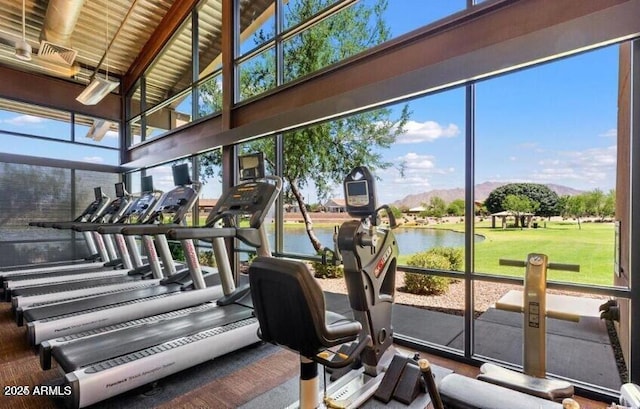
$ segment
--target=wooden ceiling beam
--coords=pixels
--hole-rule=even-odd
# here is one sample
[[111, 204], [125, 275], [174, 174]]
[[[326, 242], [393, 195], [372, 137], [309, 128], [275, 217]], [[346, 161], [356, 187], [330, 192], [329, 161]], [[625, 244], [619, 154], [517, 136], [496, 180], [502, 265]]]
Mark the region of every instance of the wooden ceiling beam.
[[108, 94], [99, 104], [88, 106], [82, 104], [74, 99], [85, 89], [84, 85], [42, 75], [34, 74], [0, 66], [0, 78], [2, 78], [2, 85], [0, 89], [0, 97], [18, 101], [77, 113], [111, 120], [119, 123], [121, 119], [122, 98], [115, 94]]
[[175, 1], [150, 38], [129, 68], [122, 80], [123, 95], [127, 95], [131, 88], [153, 61], [161, 52], [164, 47], [185, 19], [190, 15], [191, 11], [197, 4], [199, 0], [182, 0]]

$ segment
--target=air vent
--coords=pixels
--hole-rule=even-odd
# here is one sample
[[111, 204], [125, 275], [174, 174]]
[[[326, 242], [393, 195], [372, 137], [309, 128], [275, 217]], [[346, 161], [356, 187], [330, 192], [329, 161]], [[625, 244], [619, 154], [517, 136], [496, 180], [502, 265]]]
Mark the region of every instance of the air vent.
[[38, 53], [40, 57], [48, 60], [66, 64], [68, 65], [72, 65], [77, 55], [77, 51], [73, 49], [46, 41], [42, 40], [40, 46]]

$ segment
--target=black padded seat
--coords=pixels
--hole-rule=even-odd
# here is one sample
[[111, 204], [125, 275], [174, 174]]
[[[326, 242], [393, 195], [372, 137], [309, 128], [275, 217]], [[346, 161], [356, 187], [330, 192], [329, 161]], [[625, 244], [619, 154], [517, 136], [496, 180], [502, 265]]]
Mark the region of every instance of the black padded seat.
[[305, 264], [300, 262], [268, 257], [258, 257], [252, 263], [249, 269], [250, 286], [255, 312], [260, 325], [260, 336], [264, 341], [287, 347], [310, 359], [327, 348], [355, 340], [362, 329], [360, 322], [326, 311], [324, 296], [321, 288]]

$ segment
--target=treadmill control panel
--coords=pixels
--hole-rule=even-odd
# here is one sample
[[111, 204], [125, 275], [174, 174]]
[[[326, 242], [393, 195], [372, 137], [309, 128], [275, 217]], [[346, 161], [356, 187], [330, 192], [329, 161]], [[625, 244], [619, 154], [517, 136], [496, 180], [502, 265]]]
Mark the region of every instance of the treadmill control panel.
[[179, 223], [183, 216], [190, 210], [198, 196], [198, 192], [187, 186], [178, 186], [164, 195], [156, 206], [154, 212], [154, 216], [148, 221], [151, 222], [163, 221], [165, 215], [171, 215], [174, 217], [168, 222], [175, 223]]
[[132, 205], [128, 208], [123, 217], [123, 219], [129, 219], [129, 222], [134, 223], [138, 222], [146, 214], [150, 211], [157, 199], [157, 194], [150, 192], [146, 192], [136, 199]]
[[206, 225], [212, 227], [217, 221], [226, 217], [241, 215], [250, 216], [250, 227], [257, 228], [262, 224], [266, 215], [266, 212], [270, 207], [278, 193], [276, 186], [270, 183], [261, 181], [252, 181], [234, 186], [227, 191], [216, 204], [208, 217]]
[[91, 202], [83, 212], [82, 214], [75, 219], [75, 221], [88, 221], [93, 220], [100, 216], [99, 212], [104, 209], [105, 205], [111, 199], [102, 193], [102, 190], [99, 186], [94, 189], [94, 201]]

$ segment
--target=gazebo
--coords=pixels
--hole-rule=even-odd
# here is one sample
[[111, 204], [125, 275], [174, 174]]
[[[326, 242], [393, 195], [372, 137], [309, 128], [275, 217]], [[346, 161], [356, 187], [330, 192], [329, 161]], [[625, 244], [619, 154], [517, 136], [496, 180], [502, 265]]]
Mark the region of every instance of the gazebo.
[[515, 227], [519, 227], [520, 223], [524, 227], [529, 227], [531, 224], [531, 220], [535, 214], [526, 212], [518, 213], [506, 210], [504, 211], [491, 214], [491, 227], [494, 228], [496, 227], [496, 218], [499, 217], [502, 219], [502, 228], [505, 229], [506, 227], [506, 221], [507, 217], [515, 217]]

